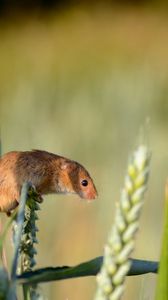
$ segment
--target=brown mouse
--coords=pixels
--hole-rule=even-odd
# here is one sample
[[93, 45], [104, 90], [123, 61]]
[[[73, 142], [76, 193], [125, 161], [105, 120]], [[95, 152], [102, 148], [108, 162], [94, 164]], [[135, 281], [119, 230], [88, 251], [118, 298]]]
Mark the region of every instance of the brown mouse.
[[5, 212], [9, 215], [11, 210], [13, 210], [19, 203], [21, 188], [24, 182], [30, 182], [36, 189], [39, 195], [43, 195], [53, 193], [63, 194], [70, 193], [78, 194], [81, 198], [90, 200], [97, 198], [97, 192], [94, 183], [87, 170], [82, 165], [77, 162], [55, 154], [39, 150], [34, 150], [30, 151], [13, 151], [3, 155], [0, 159], [0, 211]]

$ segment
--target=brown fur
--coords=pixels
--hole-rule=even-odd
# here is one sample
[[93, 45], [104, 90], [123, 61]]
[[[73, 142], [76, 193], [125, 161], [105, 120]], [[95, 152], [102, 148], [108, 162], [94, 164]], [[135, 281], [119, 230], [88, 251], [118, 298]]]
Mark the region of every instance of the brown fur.
[[[76, 193], [82, 198], [89, 199], [93, 199], [98, 195], [92, 179], [87, 171], [83, 166], [76, 162], [63, 157], [45, 151], [37, 150], [32, 151], [18, 152], [16, 151], [10, 152], [4, 155], [0, 160], [0, 211], [9, 213], [12, 210], [18, 205], [21, 188], [24, 182], [31, 182], [36, 188], [37, 192], [41, 195], [52, 193]], [[84, 179], [88, 181], [88, 186], [82, 186], [81, 181]]]

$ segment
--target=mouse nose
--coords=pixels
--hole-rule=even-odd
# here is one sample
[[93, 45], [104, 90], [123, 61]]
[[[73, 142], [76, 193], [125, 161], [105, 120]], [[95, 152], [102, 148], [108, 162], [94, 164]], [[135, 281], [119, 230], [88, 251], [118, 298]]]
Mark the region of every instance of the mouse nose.
[[98, 196], [97, 190], [95, 188], [93, 189], [88, 189], [90, 190], [86, 191], [85, 196], [85, 198], [89, 200], [93, 200], [97, 198]]

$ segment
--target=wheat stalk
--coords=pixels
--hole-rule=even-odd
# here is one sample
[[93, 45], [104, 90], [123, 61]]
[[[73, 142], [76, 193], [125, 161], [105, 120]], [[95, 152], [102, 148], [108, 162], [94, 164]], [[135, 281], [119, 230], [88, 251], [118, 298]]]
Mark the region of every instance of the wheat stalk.
[[139, 219], [140, 213], [143, 203], [143, 197], [146, 190], [149, 171], [150, 154], [148, 148], [141, 144], [133, 154], [129, 162], [123, 190], [122, 191], [120, 200], [117, 204], [115, 222], [109, 235], [107, 243], [105, 246], [103, 264], [100, 272], [97, 277], [97, 281], [98, 285], [95, 300], [120, 300], [124, 290], [124, 280], [131, 266], [131, 262], [129, 258], [134, 248], [135, 240], [135, 235], [139, 227]]

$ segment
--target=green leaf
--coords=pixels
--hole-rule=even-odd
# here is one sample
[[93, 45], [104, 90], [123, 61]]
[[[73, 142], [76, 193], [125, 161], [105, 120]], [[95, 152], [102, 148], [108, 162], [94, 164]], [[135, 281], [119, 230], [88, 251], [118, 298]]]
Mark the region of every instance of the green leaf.
[[168, 183], [167, 181], [166, 188], [166, 197], [165, 209], [164, 226], [163, 237], [161, 254], [159, 272], [157, 285], [156, 294], [156, 300], [167, 300], [168, 298]]
[[[65, 266], [63, 267], [50, 267], [34, 270], [36, 271], [27, 272], [17, 276], [17, 278], [21, 284], [25, 283], [26, 284], [36, 284], [42, 282], [46, 282], [67, 279], [72, 278], [76, 278], [86, 276], [96, 276], [99, 271], [101, 267], [103, 259], [103, 257], [98, 257], [96, 258], [91, 260], [80, 264], [76, 266], [72, 267]], [[129, 271], [128, 275], [139, 275], [147, 273], [157, 273], [158, 267], [158, 262], [148, 261], [135, 259], [131, 259], [132, 263], [130, 271]]]

